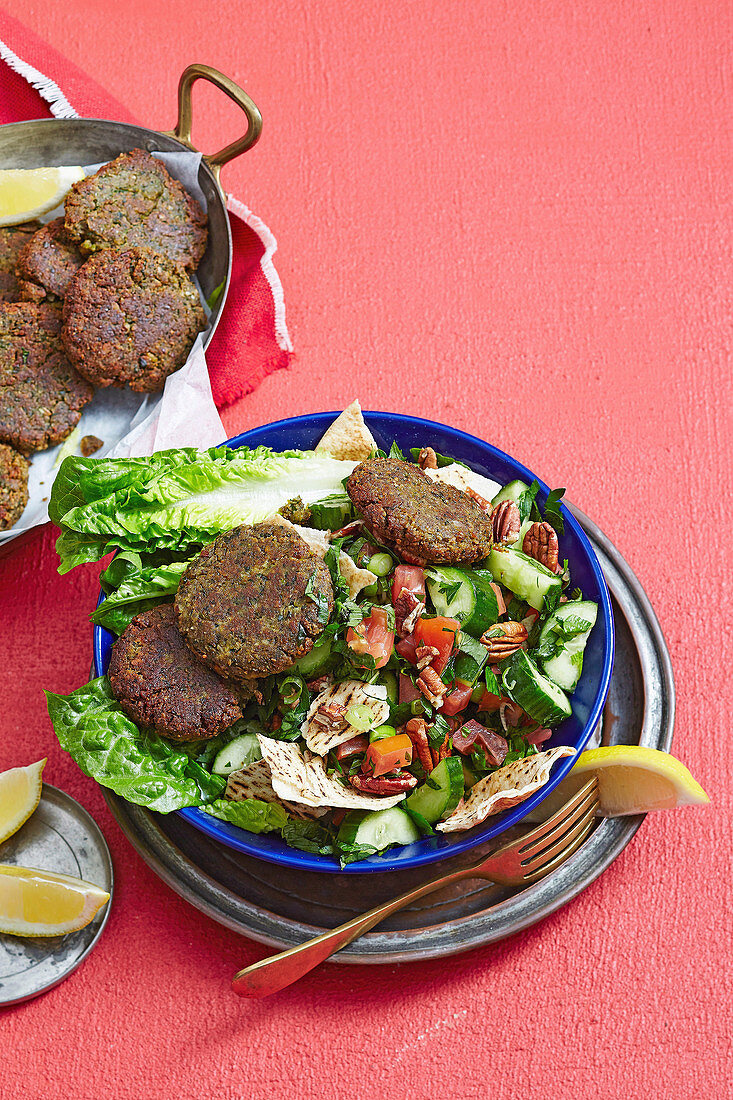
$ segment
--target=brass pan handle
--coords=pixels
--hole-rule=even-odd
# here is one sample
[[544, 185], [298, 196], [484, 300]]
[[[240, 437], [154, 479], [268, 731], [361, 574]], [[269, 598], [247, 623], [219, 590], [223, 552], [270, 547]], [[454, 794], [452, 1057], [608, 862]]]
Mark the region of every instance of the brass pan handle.
[[259, 110], [250, 97], [232, 80], [211, 66], [200, 64], [192, 64], [185, 69], [180, 78], [178, 90], [178, 118], [175, 129], [169, 134], [184, 144], [193, 149], [191, 138], [192, 124], [192, 110], [191, 95], [193, 84], [199, 79], [205, 79], [222, 91], [239, 106], [247, 117], [248, 126], [244, 135], [212, 155], [204, 154], [204, 158], [218, 181], [221, 167], [253, 146], [260, 137], [262, 126], [262, 118]]

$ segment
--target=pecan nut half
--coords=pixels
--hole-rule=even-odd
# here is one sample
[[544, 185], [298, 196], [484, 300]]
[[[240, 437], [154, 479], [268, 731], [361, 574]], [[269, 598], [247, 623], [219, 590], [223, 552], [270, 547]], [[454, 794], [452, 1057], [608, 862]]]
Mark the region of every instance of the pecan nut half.
[[425, 603], [421, 601], [415, 593], [403, 587], [394, 602], [396, 632], [400, 638], [404, 638], [413, 632], [415, 626], [425, 609]]
[[384, 796], [396, 794], [413, 789], [417, 785], [418, 779], [409, 773], [377, 777], [369, 777], [358, 773], [349, 777], [349, 781], [353, 787], [364, 793], [380, 796]]
[[326, 729], [333, 731], [346, 728], [348, 723], [345, 717], [347, 708], [344, 705], [336, 703], [322, 704], [313, 716], [312, 721]]
[[418, 645], [415, 650], [415, 655], [417, 659], [417, 669], [421, 671], [431, 664], [435, 657], [439, 656], [439, 651], [437, 647], [425, 645]]
[[553, 527], [547, 522], [534, 522], [527, 531], [523, 540], [522, 550], [527, 555], [533, 558], [552, 572], [557, 573], [561, 572], [559, 565], [559, 554], [558, 537]]
[[493, 510], [491, 514], [492, 530], [494, 543], [499, 544], [515, 543], [519, 537], [521, 526], [520, 514], [516, 502], [509, 500], [503, 500]]
[[426, 447], [421, 449], [418, 458], [418, 464], [421, 470], [432, 469], [437, 469], [438, 467], [436, 452], [432, 447]]
[[412, 718], [407, 723], [404, 731], [412, 743], [415, 753], [426, 773], [433, 771], [434, 763], [427, 735], [427, 725], [423, 718]]
[[497, 623], [482, 635], [481, 640], [488, 652], [490, 662], [500, 661], [512, 655], [525, 645], [528, 639], [528, 631], [522, 623], [512, 621]]
[[416, 685], [432, 705], [438, 708], [442, 706], [443, 698], [447, 691], [447, 688], [433, 668], [429, 665], [422, 670], [421, 674], [416, 681]]

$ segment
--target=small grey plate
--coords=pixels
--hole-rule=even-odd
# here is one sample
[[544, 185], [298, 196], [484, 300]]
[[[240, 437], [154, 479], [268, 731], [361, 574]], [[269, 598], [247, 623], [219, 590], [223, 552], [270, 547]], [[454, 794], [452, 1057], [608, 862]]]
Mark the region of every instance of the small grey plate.
[[[0, 862], [62, 873], [90, 882], [113, 894], [113, 869], [110, 853], [101, 831], [86, 810], [63, 791], [44, 783], [41, 800], [37, 808], [20, 830], [0, 846]], [[32, 998], [60, 983], [79, 966], [96, 944], [106, 924], [112, 902], [111, 898], [91, 923], [79, 931], [62, 936], [26, 938], [0, 934], [0, 1006], [9, 1006]]]
[[[176, 814], [158, 815], [133, 805], [105, 790], [105, 797], [117, 822], [144, 860], [174, 891], [221, 924], [271, 947], [292, 947], [442, 873], [467, 864], [525, 829], [521, 824], [482, 847], [429, 866], [406, 871], [344, 876], [281, 868], [233, 851], [202, 833]], [[601, 820], [577, 853], [546, 878], [526, 889], [511, 889], [474, 879], [435, 893], [390, 918], [334, 956], [332, 962], [358, 964], [406, 962], [453, 954], [496, 941], [529, 927], [572, 900], [608, 867], [634, 836], [644, 817], [640, 816]], [[674, 716], [674, 687], [670, 659], [659, 624], [640, 583], [612, 543], [586, 516], [572, 509], [594, 545], [612, 596], [616, 636], [614, 672], [600, 730], [602, 744], [638, 744], [670, 751]]]

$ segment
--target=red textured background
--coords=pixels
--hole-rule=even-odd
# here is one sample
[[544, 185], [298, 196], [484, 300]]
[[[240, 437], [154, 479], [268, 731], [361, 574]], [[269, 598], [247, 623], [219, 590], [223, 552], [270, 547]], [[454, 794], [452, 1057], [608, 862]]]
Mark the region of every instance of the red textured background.
[[[95, 569], [57, 578], [49, 534], [0, 564], [0, 769], [49, 755], [46, 777], [88, 806], [108, 836], [117, 871], [115, 903], [101, 946], [65, 984], [35, 1002], [0, 1015], [2, 1097], [232, 1098], [511, 1097], [553, 1100], [722, 1097], [731, 1095], [730, 874], [730, 557], [727, 548], [731, 494], [731, 154], [733, 9], [721, 2], [425, 0], [421, 3], [329, 0], [204, 1], [76, 0], [56, 5], [30, 0], [17, 14], [152, 127], [172, 127], [178, 73], [193, 59], [215, 64], [245, 86], [261, 108], [266, 126], [259, 146], [225, 171], [225, 183], [273, 227], [297, 359], [224, 415], [230, 433], [282, 416], [340, 406], [358, 395], [364, 406], [419, 413], [452, 423], [511, 451], [596, 519], [630, 561], [654, 603], [672, 650], [679, 694], [675, 749], [715, 800], [711, 809], [653, 815], [613, 867], [569, 907], [523, 936], [455, 959], [389, 968], [326, 968], [269, 1002], [241, 1003], [227, 987], [234, 970], [265, 953], [188, 907], [155, 878], [120, 835], [97, 789], [53, 743], [40, 689], [70, 690], [88, 677]], [[229, 140], [237, 117], [214, 93], [198, 92], [200, 142], [212, 148]]]

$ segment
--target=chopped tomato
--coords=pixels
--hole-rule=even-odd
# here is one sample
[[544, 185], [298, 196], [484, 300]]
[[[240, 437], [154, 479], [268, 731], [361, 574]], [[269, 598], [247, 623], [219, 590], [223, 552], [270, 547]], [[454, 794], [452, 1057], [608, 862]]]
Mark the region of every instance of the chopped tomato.
[[443, 701], [443, 705], [441, 709], [441, 714], [452, 716], [457, 714], [464, 710], [470, 701], [473, 690], [473, 685], [458, 680], [453, 683], [452, 688]]
[[491, 586], [494, 591], [497, 598], [498, 614], [500, 616], [506, 613], [506, 605], [501, 588], [497, 583], [491, 581]]
[[404, 589], [418, 597], [424, 603], [426, 590], [425, 583], [425, 572], [423, 568], [418, 566], [401, 564], [396, 567], [392, 584], [391, 593], [392, 603], [395, 604], [400, 594]]
[[477, 710], [491, 713], [498, 711], [502, 702], [507, 701], [500, 695], [492, 694], [485, 689], [477, 705]]
[[375, 778], [411, 764], [413, 747], [410, 738], [405, 734], [399, 734], [372, 742], [367, 751], [363, 767], [365, 773]]
[[[398, 687], [398, 699], [399, 703], [409, 703], [422, 697], [421, 693], [413, 681], [411, 677], [401, 672], [399, 676]], [[399, 651], [399, 642], [397, 647]]]
[[389, 629], [388, 623], [387, 612], [384, 608], [374, 607], [369, 616], [360, 623], [357, 627], [348, 629], [346, 639], [349, 646], [357, 654], [370, 654], [374, 659], [376, 668], [382, 668], [388, 661], [392, 651], [394, 640], [394, 631]]
[[398, 654], [407, 660], [413, 665], [417, 665], [416, 648], [419, 643], [414, 632], [398, 642], [395, 647]]
[[421, 618], [417, 624], [414, 633], [417, 645], [432, 646], [438, 650], [438, 655], [434, 657], [431, 666], [437, 674], [441, 675], [447, 665], [455, 643], [460, 627], [459, 622], [452, 618], [439, 616], [434, 618]]

